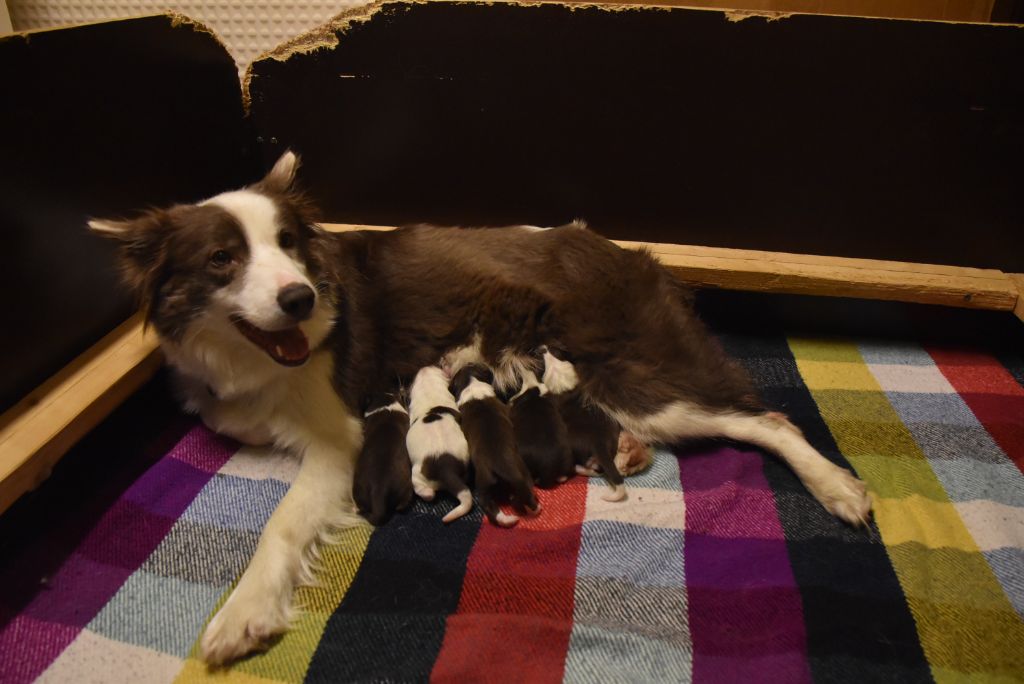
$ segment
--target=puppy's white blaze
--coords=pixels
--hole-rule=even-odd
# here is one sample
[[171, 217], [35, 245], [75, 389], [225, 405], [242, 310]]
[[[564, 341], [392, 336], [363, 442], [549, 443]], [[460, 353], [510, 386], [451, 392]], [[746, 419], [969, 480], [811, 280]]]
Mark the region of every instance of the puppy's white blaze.
[[416, 375], [410, 390], [409, 414], [411, 420], [417, 421], [423, 417], [434, 407], [441, 406], [452, 408], [457, 408], [457, 403], [448, 388], [448, 380], [443, 370], [436, 366], [429, 366], [420, 369]]
[[463, 489], [456, 494], [459, 504], [442, 518], [442, 522], [448, 523], [464, 516], [472, 510], [473, 504], [472, 495], [468, 489]]
[[481, 400], [496, 396], [493, 387], [489, 384], [482, 381], [477, 378], [471, 378], [470, 382], [467, 386], [461, 393], [458, 399], [458, 406], [461, 407], [468, 402]]
[[543, 227], [531, 225], [523, 225], [519, 228], [532, 232], [536, 232], [550, 230], [552, 227]]
[[365, 411], [364, 418], [367, 418], [373, 415], [384, 412], [391, 412], [408, 413], [406, 409], [402, 406], [400, 402], [396, 401], [388, 405], [379, 407], [366, 412]]
[[832, 463], [822, 456], [784, 416], [774, 413], [755, 415], [733, 412], [713, 412], [690, 402], [678, 401], [649, 416], [638, 416], [619, 411], [608, 411], [625, 429], [643, 441], [669, 443], [683, 439], [714, 437], [722, 437], [759, 446], [777, 455], [788, 464], [811, 494], [830, 512], [851, 524], [861, 524], [870, 512], [870, 498], [863, 483], [848, 471]]
[[608, 502], [619, 502], [625, 500], [627, 497], [627, 491], [624, 485], [609, 484], [607, 488], [608, 492], [601, 494], [601, 499]]
[[519, 391], [511, 398], [514, 400], [518, 398], [534, 387], [538, 388], [540, 396], [545, 396], [548, 392], [548, 388], [540, 381], [532, 370], [525, 370], [522, 376], [522, 384]]
[[578, 377], [572, 363], [558, 359], [546, 350], [543, 357], [544, 363], [543, 383], [552, 393], [556, 395], [571, 391], [578, 385]]
[[597, 477], [601, 474], [592, 469], [582, 465], [577, 464], [575, 467], [575, 472], [579, 475], [587, 477]]

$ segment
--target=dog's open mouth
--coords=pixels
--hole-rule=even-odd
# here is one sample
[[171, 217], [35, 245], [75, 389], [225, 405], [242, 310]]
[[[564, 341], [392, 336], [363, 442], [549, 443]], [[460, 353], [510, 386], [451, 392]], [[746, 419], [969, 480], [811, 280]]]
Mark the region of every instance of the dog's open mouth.
[[262, 349], [277, 363], [287, 366], [299, 366], [309, 358], [310, 352], [308, 340], [302, 331], [297, 327], [274, 331], [268, 331], [257, 327], [242, 318], [234, 317], [232, 321], [238, 330], [251, 342]]

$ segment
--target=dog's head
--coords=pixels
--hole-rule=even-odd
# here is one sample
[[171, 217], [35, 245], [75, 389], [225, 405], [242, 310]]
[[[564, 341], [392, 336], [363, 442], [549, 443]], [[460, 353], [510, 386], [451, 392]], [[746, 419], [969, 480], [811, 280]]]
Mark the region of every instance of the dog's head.
[[150, 211], [132, 220], [91, 220], [88, 225], [95, 233], [119, 241], [121, 266], [125, 282], [135, 291], [147, 318], [164, 340], [181, 346], [199, 337], [228, 346], [253, 344], [281, 366], [304, 364], [313, 349], [324, 340], [334, 321], [334, 309], [329, 236], [313, 223], [312, 208], [295, 186], [295, 175], [299, 161], [296, 155], [287, 151], [262, 181], [240, 190], [223, 193], [200, 203]]

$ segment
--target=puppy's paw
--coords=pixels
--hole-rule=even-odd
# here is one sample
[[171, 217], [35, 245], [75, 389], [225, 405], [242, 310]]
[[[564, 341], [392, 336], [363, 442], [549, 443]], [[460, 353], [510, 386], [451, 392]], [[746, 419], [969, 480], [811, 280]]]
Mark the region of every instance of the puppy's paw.
[[624, 430], [619, 435], [618, 450], [614, 459], [615, 466], [622, 475], [626, 476], [643, 471], [649, 466], [653, 459], [653, 448], [639, 440], [636, 436]]
[[507, 528], [515, 526], [519, 521], [519, 517], [515, 515], [506, 513], [506, 512], [499, 510], [491, 521], [497, 526]]
[[276, 602], [269, 596], [255, 596], [248, 598], [239, 595], [235, 592], [208, 625], [200, 644], [203, 660], [214, 666], [223, 665], [255, 651], [265, 649], [273, 638], [285, 632], [290, 627], [289, 606]]
[[866, 526], [870, 518], [872, 502], [865, 483], [847, 470], [834, 465], [828, 475], [818, 480], [811, 489], [811, 492], [830, 513], [854, 527]]
[[614, 503], [624, 501], [627, 497], [627, 491], [625, 486], [621, 484], [617, 484], [609, 483], [607, 492], [601, 494], [601, 500]]

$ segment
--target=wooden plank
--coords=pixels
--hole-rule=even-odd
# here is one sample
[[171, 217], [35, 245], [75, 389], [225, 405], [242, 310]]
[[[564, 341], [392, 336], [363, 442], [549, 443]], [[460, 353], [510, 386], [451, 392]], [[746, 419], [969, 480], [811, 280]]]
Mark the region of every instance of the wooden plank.
[[1024, 321], [1024, 274], [1010, 274], [1009, 276], [1016, 286], [1018, 291], [1018, 298], [1013, 310], [1015, 315], [1022, 321]]
[[118, 327], [0, 417], [0, 514], [24, 493], [34, 488], [47, 478], [54, 465], [72, 446], [150, 378], [163, 363], [155, 335], [144, 331], [141, 318], [137, 314]]
[[[776, 252], [627, 241], [614, 241], [625, 248], [648, 249], [679, 279], [695, 286], [752, 291], [875, 299], [982, 309], [1013, 311], [1018, 301], [1018, 289], [1006, 274], [998, 270], [853, 258], [807, 255]], [[385, 227], [342, 224], [324, 224], [331, 231], [374, 230], [389, 229]]]

